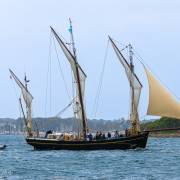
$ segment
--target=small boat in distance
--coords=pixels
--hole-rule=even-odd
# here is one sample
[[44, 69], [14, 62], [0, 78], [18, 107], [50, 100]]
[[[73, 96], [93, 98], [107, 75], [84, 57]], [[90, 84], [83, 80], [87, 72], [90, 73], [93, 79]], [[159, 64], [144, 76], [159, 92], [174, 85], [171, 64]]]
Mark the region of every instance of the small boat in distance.
[[4, 145], [0, 144], [0, 150], [2, 150], [6, 148], [6, 145]]
[[[76, 136], [70, 135], [67, 133], [63, 133], [59, 135], [54, 134], [49, 131], [45, 137], [41, 137], [33, 130], [32, 126], [32, 122], [31, 109], [33, 97], [28, 90], [26, 76], [25, 79], [25, 85], [20, 81], [14, 73], [10, 70], [11, 75], [20, 88], [22, 92], [23, 97], [26, 107], [26, 115], [23, 109], [22, 103], [20, 98], [20, 102], [24, 116], [27, 133], [26, 140], [28, 144], [32, 146], [37, 150], [96, 150], [127, 149], [144, 148], [146, 147], [149, 131], [141, 131], [140, 126], [138, 108], [142, 85], [136, 74], [135, 75], [133, 60], [133, 49], [131, 45], [128, 45], [130, 58], [129, 57], [130, 62], [124, 57], [122, 53], [118, 48], [112, 38], [109, 37], [109, 41], [110, 41], [115, 52], [120, 62], [123, 66], [125, 70], [129, 82], [131, 93], [131, 102], [130, 115], [131, 127], [126, 131], [125, 135], [111, 138], [110, 137], [98, 138], [90, 138], [89, 135], [93, 135], [89, 131], [85, 109], [84, 99], [85, 87], [85, 83], [86, 75], [79, 64], [77, 60], [75, 45], [73, 35], [72, 26], [70, 20], [70, 27], [69, 31], [71, 35], [71, 43], [68, 44], [72, 46], [69, 49], [55, 30], [51, 26], [51, 30], [60, 47], [65, 55], [70, 64], [73, 74], [75, 80], [76, 90], [76, 96], [75, 101], [77, 117], [80, 121], [82, 126], [81, 133]], [[177, 102], [172, 96], [160, 83], [151, 73], [148, 69], [144, 66], [146, 74], [148, 79], [149, 85], [149, 101], [148, 114], [153, 115], [172, 117], [180, 118], [180, 106]]]

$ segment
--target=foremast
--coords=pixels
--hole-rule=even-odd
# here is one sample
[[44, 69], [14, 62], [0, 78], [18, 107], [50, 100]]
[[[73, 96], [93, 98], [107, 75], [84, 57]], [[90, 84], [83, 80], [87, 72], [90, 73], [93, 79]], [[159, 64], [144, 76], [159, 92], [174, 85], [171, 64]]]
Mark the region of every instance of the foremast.
[[[26, 103], [26, 112], [27, 126], [28, 136], [31, 137], [33, 136], [32, 123], [32, 103]], [[29, 92], [28, 89], [28, 84], [30, 81], [29, 79], [28, 81], [26, 74], [25, 75], [24, 80], [26, 91]], [[27, 99], [27, 94], [26, 97]]]
[[20, 88], [22, 93], [23, 99], [25, 103], [26, 107], [26, 117], [25, 115], [22, 102], [20, 97], [19, 100], [22, 112], [24, 117], [27, 133], [27, 137], [31, 137], [33, 136], [32, 121], [32, 103], [33, 97], [28, 90], [28, 88], [27, 84], [29, 81], [28, 79], [27, 81], [26, 75], [24, 81], [25, 81], [25, 85], [22, 83], [14, 73], [12, 70], [9, 70], [12, 78], [14, 79], [17, 84]]
[[130, 110], [131, 109], [130, 116], [131, 126], [132, 124], [131, 129], [131, 133], [134, 134], [138, 134], [136, 133], [140, 132], [140, 125], [139, 120], [138, 107], [136, 103], [135, 102], [135, 87], [134, 82], [135, 84], [134, 79], [134, 72], [133, 55], [133, 49], [131, 44], [128, 45], [129, 50], [129, 54], [130, 66], [131, 73], [130, 80], [131, 78], [130, 83], [130, 91], [131, 95], [130, 102], [131, 100], [130, 104], [131, 104]]

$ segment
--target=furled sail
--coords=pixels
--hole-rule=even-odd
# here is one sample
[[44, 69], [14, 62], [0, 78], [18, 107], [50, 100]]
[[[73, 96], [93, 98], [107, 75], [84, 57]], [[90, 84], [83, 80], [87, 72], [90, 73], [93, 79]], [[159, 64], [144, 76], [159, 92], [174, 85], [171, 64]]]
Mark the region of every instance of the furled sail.
[[25, 103], [27, 108], [27, 125], [26, 123], [28, 131], [30, 137], [31, 134], [32, 136], [32, 121], [31, 108], [33, 97], [27, 89], [23, 84], [13, 72], [12, 70], [9, 70], [12, 78], [13, 78], [19, 87], [20, 87], [23, 97]]
[[149, 115], [155, 115], [159, 116], [170, 117], [180, 119], [180, 104], [172, 94], [160, 83], [148, 69], [144, 66], [145, 71], [147, 76], [149, 87], [149, 103], [147, 113]]
[[[78, 116], [78, 118], [82, 120], [83, 119], [82, 114], [82, 107], [80, 101], [80, 96], [78, 88], [78, 83], [77, 85], [78, 79], [77, 74], [76, 70], [77, 71], [76, 67], [78, 67], [78, 69], [80, 81], [81, 94], [83, 101], [83, 105], [84, 103], [85, 87], [86, 74], [84, 72], [80, 66], [75, 59], [75, 57], [73, 55], [61, 39], [52, 27], [51, 28], [51, 29], [56, 39], [65, 55], [69, 62], [71, 66], [72, 72], [73, 70], [74, 77], [76, 81], [77, 86], [76, 87], [77, 95], [77, 99], [75, 105], [76, 106], [75, 110]], [[85, 114], [85, 111], [84, 112]]]
[[136, 123], [139, 121], [138, 110], [138, 106], [141, 92], [142, 86], [142, 85], [138, 78], [134, 72], [132, 72], [130, 65], [122, 54], [118, 48], [115, 44], [113, 40], [109, 37], [110, 41], [115, 52], [120, 62], [124, 68], [128, 79], [130, 84], [131, 90], [131, 96], [134, 96], [130, 98], [133, 99], [131, 107], [131, 111], [130, 118], [132, 122], [137, 124], [134, 126], [138, 126], [134, 129], [136, 129], [136, 131], [140, 131], [139, 123]]

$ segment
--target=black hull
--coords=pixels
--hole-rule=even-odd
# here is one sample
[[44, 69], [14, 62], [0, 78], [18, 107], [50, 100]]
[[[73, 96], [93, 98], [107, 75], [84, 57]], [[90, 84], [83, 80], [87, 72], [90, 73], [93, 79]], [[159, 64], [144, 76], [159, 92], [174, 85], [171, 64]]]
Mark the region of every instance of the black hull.
[[6, 145], [0, 145], [0, 150], [2, 150], [6, 148]]
[[35, 150], [111, 150], [120, 149], [124, 150], [126, 149], [145, 148], [146, 146], [149, 132], [143, 132], [138, 135], [135, 136], [123, 137], [116, 139], [103, 140], [83, 141], [63, 141], [51, 139], [39, 138], [26, 138], [27, 143], [32, 146], [33, 146]]

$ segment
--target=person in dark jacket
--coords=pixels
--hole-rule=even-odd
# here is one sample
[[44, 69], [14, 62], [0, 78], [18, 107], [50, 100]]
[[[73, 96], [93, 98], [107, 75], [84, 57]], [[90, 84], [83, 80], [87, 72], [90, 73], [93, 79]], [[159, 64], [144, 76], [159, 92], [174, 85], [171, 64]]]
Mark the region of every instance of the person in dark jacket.
[[125, 135], [127, 138], [128, 134], [128, 129], [126, 127], [125, 131]]
[[109, 131], [107, 135], [108, 137], [109, 140], [111, 137], [111, 133]]
[[50, 130], [46, 132], [45, 137], [46, 139], [48, 136], [48, 135], [53, 133], [52, 130]]
[[106, 139], [105, 134], [104, 132], [102, 135], [102, 139]]
[[100, 131], [99, 135], [99, 139], [102, 139], [102, 132]]
[[99, 132], [97, 130], [96, 135], [95, 137], [97, 141], [99, 138]]
[[92, 141], [93, 139], [93, 137], [91, 133], [87, 136], [89, 137], [89, 141]]

